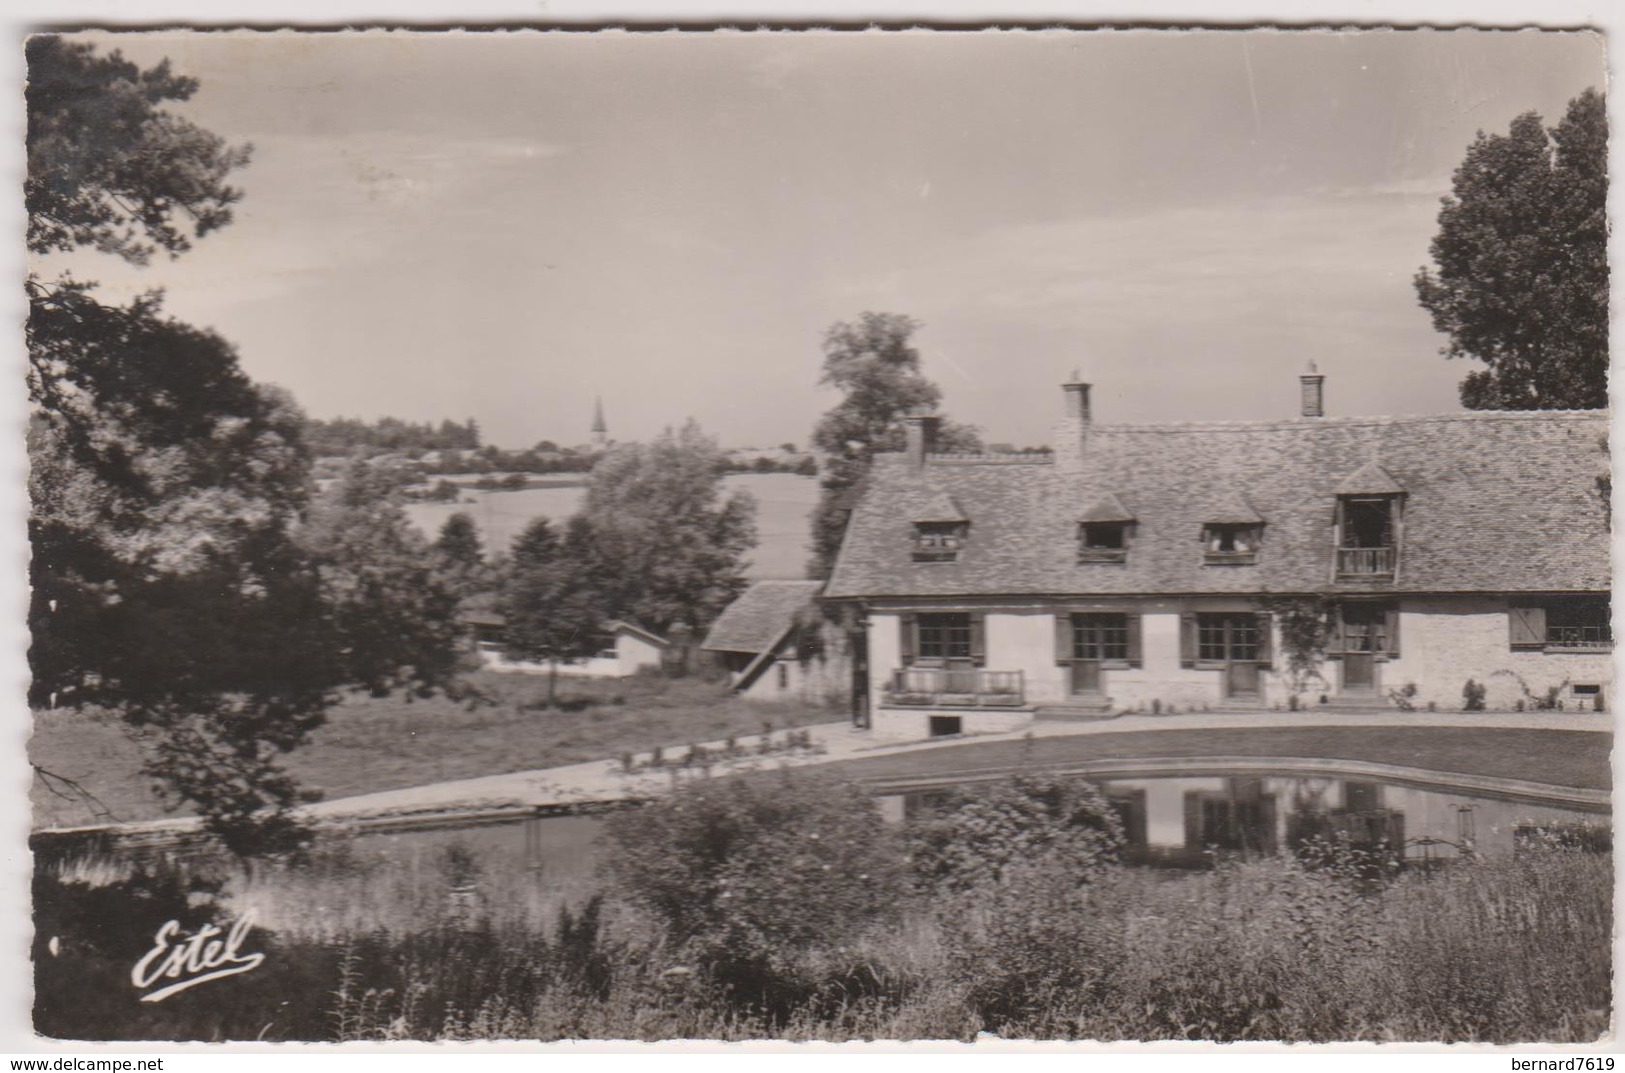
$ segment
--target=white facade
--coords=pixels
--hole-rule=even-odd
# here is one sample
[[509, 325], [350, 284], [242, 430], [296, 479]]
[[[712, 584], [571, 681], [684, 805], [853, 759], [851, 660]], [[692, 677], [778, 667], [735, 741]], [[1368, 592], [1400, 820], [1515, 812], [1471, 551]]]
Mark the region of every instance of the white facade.
[[[1599, 693], [1605, 705], [1611, 703], [1612, 655], [1607, 648], [1526, 650], [1513, 647], [1509, 638], [1509, 601], [1503, 596], [1389, 596], [1384, 602], [1397, 609], [1398, 654], [1375, 656], [1372, 688], [1359, 692], [1366, 705], [1462, 710], [1467, 680], [1483, 685], [1488, 710], [1535, 709], [1552, 691], [1566, 710], [1589, 708]], [[894, 671], [903, 666], [903, 610], [871, 609], [868, 615], [871, 719], [876, 734], [885, 738], [914, 739], [937, 733], [994, 733], [1020, 729], [1049, 709], [1077, 706], [1080, 700], [1070, 692], [1070, 667], [1055, 658], [1056, 607], [1002, 608], [979, 608], [983, 652], [979, 670], [1021, 673], [1021, 704], [899, 704], [887, 696]], [[1066, 604], [1061, 613], [1076, 609], [1105, 610], [1139, 616], [1139, 666], [1102, 664], [1098, 696], [1089, 700], [1102, 716], [1122, 712], [1188, 712], [1223, 708], [1286, 709], [1294, 702], [1278, 629], [1272, 630], [1272, 661], [1259, 669], [1256, 696], [1226, 696], [1226, 669], [1182, 659], [1181, 616], [1206, 612], [1256, 612], [1258, 604], [1245, 598], [1128, 599]], [[1346, 685], [1342, 659], [1328, 658], [1295, 699], [1299, 706], [1337, 705], [1355, 699]]]

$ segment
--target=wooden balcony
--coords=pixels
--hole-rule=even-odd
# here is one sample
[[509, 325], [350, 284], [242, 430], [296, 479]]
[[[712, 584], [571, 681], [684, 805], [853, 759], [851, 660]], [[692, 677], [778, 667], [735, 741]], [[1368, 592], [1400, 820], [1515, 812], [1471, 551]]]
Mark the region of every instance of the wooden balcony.
[[1390, 578], [1394, 576], [1397, 551], [1395, 547], [1344, 547], [1337, 550], [1337, 573], [1339, 577], [1360, 578]]
[[894, 669], [883, 693], [883, 702], [890, 706], [937, 707], [1018, 707], [1025, 704], [1023, 671], [991, 671], [974, 668], [916, 667]]
[[1204, 552], [1204, 565], [1252, 565], [1257, 563], [1257, 552], [1252, 550], [1239, 550], [1225, 551], [1209, 550]]

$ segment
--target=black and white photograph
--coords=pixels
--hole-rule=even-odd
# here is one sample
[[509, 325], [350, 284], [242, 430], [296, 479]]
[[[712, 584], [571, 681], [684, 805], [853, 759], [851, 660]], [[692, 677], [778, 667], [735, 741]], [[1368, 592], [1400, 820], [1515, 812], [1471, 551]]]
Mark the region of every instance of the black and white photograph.
[[26, 350], [26, 633], [29, 923], [25, 1020], [39, 1041], [326, 1043], [1020, 1041], [1612, 1045], [1614, 948], [1607, 36], [1594, 28], [761, 26], [753, 28], [45, 28], [15, 38], [25, 60]]

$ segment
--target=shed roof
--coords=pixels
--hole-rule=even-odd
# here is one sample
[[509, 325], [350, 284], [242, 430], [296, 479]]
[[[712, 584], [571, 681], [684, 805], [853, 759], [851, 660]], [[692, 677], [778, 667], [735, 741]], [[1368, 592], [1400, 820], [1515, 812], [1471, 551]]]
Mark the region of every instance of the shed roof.
[[[819, 581], [797, 580], [764, 580], [755, 583], [726, 608], [712, 626], [701, 648], [706, 650], [757, 654], [777, 644], [794, 623], [797, 615], [814, 600], [823, 584]], [[904, 520], [899, 523], [906, 528], [911, 524]]]

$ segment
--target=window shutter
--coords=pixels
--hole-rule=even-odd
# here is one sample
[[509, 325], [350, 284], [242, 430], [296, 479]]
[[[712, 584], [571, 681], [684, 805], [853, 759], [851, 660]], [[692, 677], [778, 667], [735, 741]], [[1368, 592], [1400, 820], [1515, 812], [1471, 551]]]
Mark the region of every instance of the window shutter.
[[1329, 658], [1340, 659], [1345, 651], [1343, 609], [1341, 604], [1337, 604], [1331, 611], [1329, 618], [1325, 648], [1325, 655]]
[[1398, 658], [1400, 654], [1400, 616], [1397, 608], [1391, 608], [1385, 611], [1386, 654], [1391, 658]]
[[974, 613], [969, 616], [971, 660], [978, 667], [983, 666], [985, 662], [985, 649], [984, 614]]
[[1058, 665], [1065, 665], [1070, 663], [1074, 660], [1072, 621], [1071, 614], [1056, 614], [1054, 618], [1055, 634], [1055, 660]]
[[1181, 665], [1187, 668], [1194, 667], [1197, 654], [1197, 621], [1195, 613], [1181, 613], [1180, 628], [1180, 653]]
[[1544, 607], [1532, 606], [1514, 606], [1509, 608], [1510, 645], [1514, 648], [1539, 647], [1544, 646], [1546, 637], [1546, 612]]
[[1137, 613], [1131, 613], [1126, 616], [1127, 636], [1127, 658], [1131, 667], [1138, 668], [1143, 666], [1141, 642], [1141, 616]]
[[1186, 850], [1200, 850], [1204, 848], [1202, 838], [1202, 797], [1199, 791], [1187, 791], [1183, 797], [1184, 837]]
[[1269, 668], [1272, 663], [1272, 616], [1267, 612], [1261, 612], [1256, 615], [1257, 631], [1257, 651], [1256, 662], [1260, 668]]
[[917, 646], [917, 619], [914, 613], [904, 613], [899, 616], [900, 631], [899, 646], [900, 661], [903, 667], [912, 666], [916, 660]]

